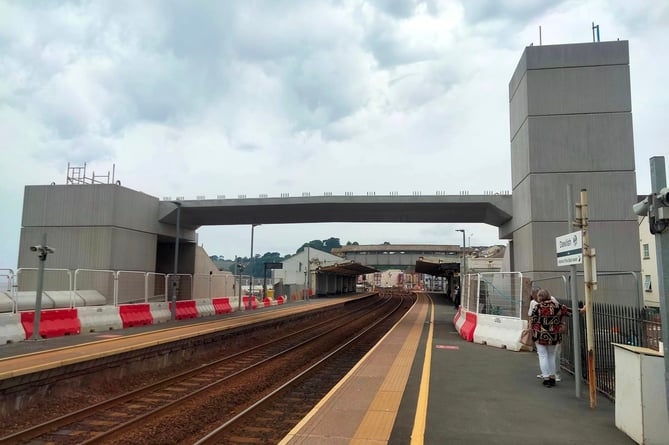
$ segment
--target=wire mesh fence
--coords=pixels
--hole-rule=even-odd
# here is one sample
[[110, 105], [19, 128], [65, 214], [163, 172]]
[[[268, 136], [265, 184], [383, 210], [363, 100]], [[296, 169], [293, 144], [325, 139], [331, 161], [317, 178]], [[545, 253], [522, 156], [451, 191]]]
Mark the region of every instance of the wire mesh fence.
[[522, 318], [522, 274], [518, 272], [499, 272], [495, 273], [479, 273], [478, 313], [485, 314]]
[[119, 271], [117, 274], [117, 289], [116, 304], [130, 304], [135, 303], [148, 302], [147, 293], [147, 274], [143, 272], [131, 271]]

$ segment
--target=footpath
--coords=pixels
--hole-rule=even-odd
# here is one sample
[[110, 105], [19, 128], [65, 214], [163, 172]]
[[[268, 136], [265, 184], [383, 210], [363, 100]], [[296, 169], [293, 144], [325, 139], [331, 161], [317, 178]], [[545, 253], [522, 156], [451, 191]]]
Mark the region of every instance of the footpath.
[[[562, 381], [552, 388], [544, 387], [536, 376], [539, 372], [537, 352], [515, 352], [467, 342], [460, 338], [452, 323], [456, 311], [451, 304], [435, 294], [435, 310], [427, 419], [424, 444], [510, 445], [553, 444], [631, 445], [636, 443], [615, 426], [615, 403], [598, 392], [596, 408], [590, 409], [587, 383], [583, 385], [584, 394], [576, 398], [574, 376], [562, 370]], [[427, 327], [423, 333], [421, 345], [415, 358], [408, 386], [398, 414], [398, 419], [414, 419], [418, 389], [427, 338]], [[410, 443], [411, 422], [397, 421], [389, 444], [397, 445]]]

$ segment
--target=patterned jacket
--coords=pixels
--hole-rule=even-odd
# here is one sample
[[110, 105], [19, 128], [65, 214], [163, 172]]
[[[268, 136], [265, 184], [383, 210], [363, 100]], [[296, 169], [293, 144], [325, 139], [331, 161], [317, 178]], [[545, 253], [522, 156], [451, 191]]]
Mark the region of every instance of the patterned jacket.
[[549, 300], [537, 304], [532, 313], [530, 320], [530, 324], [534, 341], [543, 345], [554, 345], [562, 342], [561, 327], [563, 320], [569, 313], [569, 309], [566, 305], [556, 304]]

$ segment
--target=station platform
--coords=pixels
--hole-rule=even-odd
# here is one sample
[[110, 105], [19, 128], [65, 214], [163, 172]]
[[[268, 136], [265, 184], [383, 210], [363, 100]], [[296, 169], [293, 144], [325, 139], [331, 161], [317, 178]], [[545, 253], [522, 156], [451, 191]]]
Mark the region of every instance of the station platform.
[[599, 394], [597, 408], [590, 409], [588, 393], [576, 398], [574, 377], [562, 372], [562, 380], [555, 388], [545, 388], [536, 377], [539, 367], [536, 353], [511, 351], [467, 342], [459, 337], [452, 323], [455, 311], [451, 303], [436, 295], [419, 294], [418, 302], [404, 318], [282, 441], [280, 445], [405, 444], [486, 444], [507, 445], [538, 444], [623, 444], [628, 445], [636, 443], [615, 426], [615, 404]]
[[[587, 393], [575, 398], [573, 377], [562, 372], [562, 381], [554, 388], [544, 388], [538, 378], [538, 359], [536, 353], [510, 351], [467, 342], [458, 335], [453, 325], [455, 310], [443, 295], [419, 293], [418, 301], [407, 314], [283, 440], [281, 445], [388, 444], [396, 445], [419, 444], [538, 444], [632, 444], [636, 443], [615, 427], [614, 403], [599, 394], [596, 409], [590, 409]], [[139, 344], [124, 343], [124, 349], [139, 348], [143, 345], [201, 333], [207, 319], [179, 320], [183, 330], [164, 329], [175, 325], [158, 325], [35, 341], [27, 341], [0, 346], [0, 378], [14, 377], [19, 368], [24, 372], [60, 366], [68, 360], [80, 360], [84, 354], [80, 349], [72, 358], [62, 357], [73, 345], [89, 345], [99, 354], [115, 354], [114, 339], [121, 337], [137, 337]], [[260, 316], [273, 316], [290, 307], [294, 310], [313, 310], [323, 306], [343, 303], [348, 298], [318, 299], [226, 316], [230, 325], [253, 323]], [[58, 351], [58, 355], [50, 357], [44, 353]]]

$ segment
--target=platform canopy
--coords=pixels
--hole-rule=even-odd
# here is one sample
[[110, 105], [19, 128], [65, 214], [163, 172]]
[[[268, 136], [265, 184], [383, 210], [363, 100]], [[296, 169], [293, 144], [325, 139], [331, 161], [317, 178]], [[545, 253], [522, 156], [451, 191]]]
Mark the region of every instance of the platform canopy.
[[423, 259], [424, 260], [417, 260], [415, 268], [416, 273], [421, 273], [439, 277], [440, 276], [448, 276], [460, 271], [460, 263], [446, 262], [442, 262], [437, 260], [431, 261]]
[[337, 264], [329, 266], [320, 267], [316, 269], [316, 273], [339, 275], [344, 275], [353, 276], [369, 274], [380, 271], [376, 269], [356, 262], [349, 262], [347, 263]]

